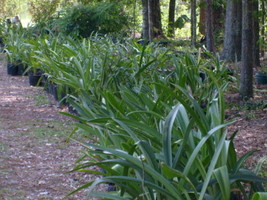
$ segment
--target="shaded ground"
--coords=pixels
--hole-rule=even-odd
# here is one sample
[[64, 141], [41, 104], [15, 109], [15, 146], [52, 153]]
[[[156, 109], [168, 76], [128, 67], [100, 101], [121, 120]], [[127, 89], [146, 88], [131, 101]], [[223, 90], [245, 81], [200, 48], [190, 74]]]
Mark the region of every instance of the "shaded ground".
[[[235, 102], [228, 101], [227, 103], [231, 105], [231, 108], [227, 112], [229, 119], [234, 119], [235, 123], [229, 126], [228, 130], [230, 134], [231, 134], [237, 131], [237, 134], [234, 140], [235, 145], [237, 154], [240, 156], [249, 151], [254, 150], [260, 150], [254, 153], [252, 157], [247, 161], [247, 167], [253, 169], [260, 158], [267, 156], [267, 89], [261, 88], [260, 92], [256, 92], [255, 98], [248, 103], [244, 103], [239, 101]], [[265, 172], [265, 176], [267, 176], [267, 168], [264, 167]]]
[[[29, 86], [27, 77], [11, 77], [6, 75], [6, 68], [3, 62], [0, 62], [0, 200], [50, 199], [52, 200], [61, 199], [69, 192], [77, 188], [80, 184], [93, 178], [88, 175], [73, 173], [64, 173], [72, 169], [74, 161], [78, 158], [81, 148], [76, 144], [66, 142], [66, 136], [71, 128], [73, 122], [58, 113], [65, 110], [58, 107], [52, 99], [47, 98], [47, 94], [41, 88]], [[257, 162], [259, 158], [267, 155], [267, 109], [264, 105], [267, 103], [266, 92], [266, 88], [261, 88], [256, 94], [256, 98], [252, 103], [251, 108], [235, 100], [235, 96], [228, 95], [228, 103], [232, 105], [228, 113], [228, 118], [236, 118], [236, 123], [229, 127], [229, 132], [231, 133], [238, 129], [238, 133], [235, 142], [238, 154], [240, 155], [250, 150], [259, 149], [260, 151], [254, 154], [253, 158], [249, 160], [248, 166], [252, 167]], [[67, 199], [79, 200], [84, 198], [85, 191], [68, 198]]]
[[[236, 132], [237, 130], [237, 134], [235, 138], [235, 145], [237, 153], [240, 156], [248, 152], [248, 151], [257, 150], [248, 160], [246, 164], [249, 168], [253, 170], [261, 158], [266, 157], [267, 160], [267, 85], [260, 85], [254, 84], [254, 98], [249, 100], [245, 102], [240, 101], [239, 96], [237, 89], [236, 88], [234, 93], [229, 91], [225, 96], [229, 108], [226, 114], [228, 116], [228, 120], [233, 119], [235, 120], [235, 123], [228, 128], [230, 134]], [[267, 162], [266, 160], [260, 175], [267, 177]], [[262, 68], [267, 69], [267, 59], [261, 60]], [[254, 72], [261, 72], [262, 69], [258, 68]]]
[[[22, 200], [31, 199], [35, 200], [44, 199], [49, 199], [53, 200], [60, 199], [86, 181], [90, 181], [91, 177], [87, 175], [75, 173], [65, 173], [71, 170], [76, 159], [78, 158], [81, 147], [75, 143], [66, 143], [66, 137], [71, 130], [73, 122], [59, 113], [59, 111], [64, 111], [64, 109], [58, 108], [53, 100], [48, 98], [42, 88], [34, 87], [29, 86], [27, 77], [12, 77], [6, 75], [6, 68], [2, 62], [0, 62], [0, 200]], [[83, 199], [85, 191], [68, 198], [75, 200]]]

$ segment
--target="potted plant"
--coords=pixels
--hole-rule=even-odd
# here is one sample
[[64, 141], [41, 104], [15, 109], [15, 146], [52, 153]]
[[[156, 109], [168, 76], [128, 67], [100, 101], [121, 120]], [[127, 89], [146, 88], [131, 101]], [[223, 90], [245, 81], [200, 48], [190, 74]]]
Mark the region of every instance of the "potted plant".
[[6, 37], [5, 38], [6, 47], [5, 50], [7, 58], [7, 73], [10, 75], [23, 75], [25, 70], [25, 67], [22, 61], [23, 53], [23, 52], [25, 48], [24, 43], [25, 45], [23, 36], [21, 32], [17, 32], [10, 30]]
[[256, 84], [259, 85], [267, 85], [267, 70], [263, 70], [265, 69], [262, 67], [262, 71], [255, 74]]
[[32, 86], [38, 86], [40, 85], [43, 73], [40, 67], [41, 67], [39, 63], [35, 61], [37, 60], [30, 54], [28, 61], [28, 66], [26, 70], [26, 71], [28, 74], [29, 80], [29, 84]]
[[26, 64], [27, 64], [27, 68], [25, 69], [25, 73], [28, 73], [29, 79], [29, 84], [32, 86], [36, 86], [40, 85], [43, 72], [42, 73], [41, 65], [38, 61], [35, 56], [36, 50], [36, 45], [34, 45], [33, 40], [29, 40], [28, 43], [25, 43], [25, 49], [23, 53], [23, 63]]

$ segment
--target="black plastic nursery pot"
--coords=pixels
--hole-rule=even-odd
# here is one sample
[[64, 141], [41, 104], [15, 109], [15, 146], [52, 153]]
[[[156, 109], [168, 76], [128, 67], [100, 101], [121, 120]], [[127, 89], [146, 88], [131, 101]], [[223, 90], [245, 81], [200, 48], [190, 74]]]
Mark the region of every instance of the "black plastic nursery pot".
[[256, 73], [255, 77], [256, 79], [256, 83], [259, 85], [267, 85], [267, 74], [263, 73]]
[[65, 88], [62, 87], [57, 85], [58, 84], [51, 82], [53, 81], [47, 81], [45, 85], [45, 89], [48, 93], [52, 95], [56, 101], [60, 101], [60, 104], [65, 104], [66, 102], [66, 98], [65, 100], [66, 95]]
[[4, 44], [3, 38], [4, 37], [0, 36], [0, 48], [4, 48], [5, 46], [5, 42]]
[[47, 81], [46, 86], [45, 87], [47, 88], [45, 88], [47, 92], [53, 96], [54, 96], [55, 99], [57, 96], [57, 85], [54, 83], [50, 81]]
[[28, 75], [23, 72], [25, 72], [25, 68], [24, 64], [21, 63], [17, 65], [18, 71], [17, 75]]
[[12, 63], [9, 63], [8, 61], [7, 66], [7, 74], [13, 76], [19, 75], [18, 74], [18, 66]]
[[45, 90], [47, 90], [46, 85], [47, 87], [48, 81], [48, 80], [47, 76], [43, 74], [42, 77], [41, 82], [40, 80], [40, 85], [45, 87]]
[[29, 84], [32, 86], [39, 86], [40, 85], [41, 77], [42, 79], [42, 74], [39, 74], [29, 73]]
[[77, 111], [72, 105], [68, 104], [68, 111], [70, 114], [77, 115], [78, 117], [78, 112]]

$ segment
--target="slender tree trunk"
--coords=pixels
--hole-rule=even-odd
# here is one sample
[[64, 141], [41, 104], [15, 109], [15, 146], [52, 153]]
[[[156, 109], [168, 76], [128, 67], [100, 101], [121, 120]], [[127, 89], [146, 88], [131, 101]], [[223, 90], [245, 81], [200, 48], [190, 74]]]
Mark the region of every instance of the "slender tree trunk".
[[153, 16], [153, 0], [148, 0], [148, 34], [149, 38], [148, 36], [150, 43], [153, 39], [154, 37], [153, 31], [154, 33], [154, 29]]
[[136, 0], [134, 1], [133, 12], [133, 27], [134, 25], [133, 36], [135, 39], [136, 35]]
[[215, 51], [214, 41], [213, 28], [213, 15], [212, 0], [206, 0], [206, 6], [207, 4], [206, 13], [206, 46], [207, 50], [214, 53]]
[[252, 52], [253, 44], [252, 42], [253, 32], [251, 28], [253, 23], [252, 20], [253, 4], [253, 0], [242, 0], [242, 61], [240, 79], [240, 94], [243, 99], [253, 97], [253, 50]]
[[149, 25], [148, 21], [149, 23], [148, 16], [148, 0], [142, 0], [142, 7], [143, 23], [143, 28], [142, 26], [143, 32], [142, 30], [143, 37], [145, 40], [149, 40]]
[[200, 8], [199, 23], [199, 32], [203, 35], [205, 36], [206, 34], [205, 25], [206, 27], [206, 1], [204, 0], [200, 0]]
[[170, 0], [169, 5], [169, 9], [168, 24], [168, 37], [174, 37], [174, 33], [175, 31], [174, 27], [175, 17], [175, 8], [176, 0]]
[[225, 26], [224, 41], [223, 50], [221, 55], [221, 59], [229, 61], [239, 61], [241, 60], [241, 56], [242, 30], [241, 32], [242, 26], [242, 0], [228, 0], [227, 2], [226, 15]]
[[[262, 12], [261, 25], [262, 25], [261, 32], [262, 41], [264, 41], [266, 36], [265, 35], [265, 27], [263, 26], [265, 23], [266, 11], [265, 4], [265, 0], [262, 0], [261, 8]], [[264, 57], [264, 45], [261, 45], [261, 56]]]
[[[224, 7], [222, 6], [215, 5], [219, 3], [213, 3], [213, 20], [214, 18], [213, 22], [213, 26], [215, 31], [219, 32], [224, 29], [225, 17], [225, 11], [226, 11]], [[216, 0], [212, 1], [215, 2], [216, 2]], [[232, 1], [236, 1], [238, 0], [234, 0]]]
[[258, 0], [253, 0], [253, 8], [252, 19], [253, 27], [252, 25], [253, 35], [253, 63], [255, 67], [260, 66], [260, 57], [259, 40], [259, 34], [260, 30], [259, 25], [259, 9]]
[[160, 0], [152, 0], [151, 3], [152, 1], [151, 7], [152, 5], [151, 10], [153, 12], [149, 13], [151, 14], [151, 16], [153, 23], [153, 38], [159, 37], [163, 36], [163, 32], [161, 20], [161, 13], [160, 4]]
[[194, 48], [195, 47], [196, 41], [196, 0], [191, 0], [191, 44]]

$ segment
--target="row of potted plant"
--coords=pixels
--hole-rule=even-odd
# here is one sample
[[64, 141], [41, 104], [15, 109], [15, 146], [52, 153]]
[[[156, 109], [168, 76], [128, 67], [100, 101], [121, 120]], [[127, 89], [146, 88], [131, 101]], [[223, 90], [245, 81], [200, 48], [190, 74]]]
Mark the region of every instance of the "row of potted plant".
[[[88, 187], [88, 196], [97, 196], [105, 199], [182, 199], [219, 199], [224, 200], [238, 197], [251, 200], [253, 194], [265, 190], [263, 183], [267, 183], [266, 179], [258, 176], [256, 172], [244, 168], [244, 163], [253, 152], [249, 152], [240, 158], [236, 155], [233, 141], [235, 134], [229, 137], [226, 127], [232, 123], [225, 120], [225, 106], [223, 95], [228, 85], [227, 69], [219, 59], [211, 56], [207, 59], [188, 54], [176, 54], [169, 49], [152, 44], [144, 45], [133, 42], [115, 43], [108, 38], [95, 36], [82, 40], [75, 38], [60, 36], [45, 35], [37, 38], [31, 36], [24, 37], [23, 44], [25, 48], [20, 59], [28, 66], [28, 70], [41, 70], [49, 83], [56, 84], [61, 90], [67, 100], [79, 115], [65, 114], [79, 121], [77, 125], [77, 130], [84, 130], [92, 142], [86, 143], [79, 141], [87, 150], [73, 171], [102, 175], [102, 177], [89, 182], [69, 194]], [[96, 186], [103, 183], [114, 184], [114, 192], [96, 192]], [[94, 166], [104, 169], [98, 171]]]

